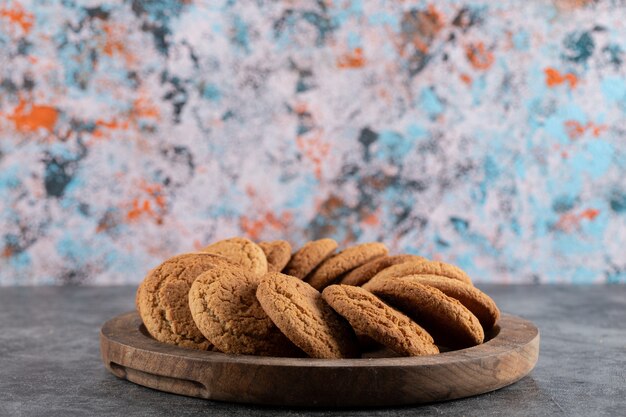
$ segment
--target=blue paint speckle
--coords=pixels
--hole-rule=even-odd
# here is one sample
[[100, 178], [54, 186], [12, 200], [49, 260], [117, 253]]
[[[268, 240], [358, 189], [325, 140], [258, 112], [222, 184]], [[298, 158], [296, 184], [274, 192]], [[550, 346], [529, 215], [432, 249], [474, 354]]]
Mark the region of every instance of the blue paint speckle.
[[442, 113], [444, 109], [444, 107], [440, 99], [435, 92], [434, 88], [431, 87], [422, 89], [420, 96], [420, 103], [424, 111], [428, 114], [431, 119], [435, 119], [438, 115]]
[[594, 179], [600, 178], [607, 173], [612, 164], [612, 160], [614, 153], [614, 148], [612, 144], [602, 140], [596, 139], [586, 143], [583, 149], [573, 155], [569, 160], [570, 167], [576, 172], [587, 173]]

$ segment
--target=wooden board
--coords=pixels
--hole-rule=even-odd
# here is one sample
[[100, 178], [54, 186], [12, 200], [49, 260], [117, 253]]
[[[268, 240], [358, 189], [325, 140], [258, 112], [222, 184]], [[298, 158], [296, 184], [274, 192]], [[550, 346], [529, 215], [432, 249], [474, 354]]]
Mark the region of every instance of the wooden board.
[[512, 315], [503, 315], [488, 341], [476, 347], [429, 356], [405, 358], [369, 358], [340, 360], [277, 358], [225, 354], [183, 348], [158, 342], [149, 336], [136, 312], [128, 312], [109, 321], [102, 326], [100, 338], [102, 358], [106, 368], [116, 376], [150, 388], [178, 394], [215, 400], [274, 405], [336, 407], [359, 406], [388, 406], [448, 400], [489, 392], [513, 383], [529, 373], [537, 362], [539, 350], [539, 331], [531, 322]]

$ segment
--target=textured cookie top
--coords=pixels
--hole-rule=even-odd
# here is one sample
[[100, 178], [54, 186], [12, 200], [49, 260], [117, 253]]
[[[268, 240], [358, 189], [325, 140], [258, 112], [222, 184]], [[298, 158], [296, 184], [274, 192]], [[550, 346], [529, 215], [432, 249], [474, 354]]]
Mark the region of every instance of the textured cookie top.
[[411, 261], [394, 265], [384, 269], [371, 278], [371, 280], [363, 285], [363, 288], [370, 289], [370, 286], [376, 281], [388, 278], [395, 278], [410, 275], [435, 275], [442, 276], [461, 281], [471, 285], [472, 283], [470, 277], [463, 271], [459, 268], [453, 265], [438, 261], [423, 260], [421, 261]]
[[370, 337], [381, 344], [404, 356], [415, 356], [439, 353], [439, 349], [434, 345], [432, 337], [425, 330], [403, 314], [390, 307], [368, 291], [356, 286], [344, 285], [332, 285], [325, 288], [322, 293], [323, 299], [338, 313], [347, 319], [356, 332]]
[[256, 292], [260, 278], [249, 271], [236, 267], [229, 268], [214, 268], [202, 274], [193, 282], [189, 294], [189, 306], [195, 323], [203, 335], [221, 351], [225, 353], [276, 356], [293, 356], [298, 350], [280, 331], [263, 310], [256, 297]]
[[477, 318], [464, 306], [457, 300], [446, 295], [439, 290], [430, 286], [421, 284], [412, 280], [400, 279], [386, 279], [375, 283], [371, 287], [370, 291], [392, 305], [405, 313], [422, 326], [432, 335], [436, 343], [451, 348], [465, 348], [482, 343], [484, 339], [484, 333], [481, 325]]
[[202, 249], [202, 252], [217, 254], [225, 257], [245, 269], [250, 271], [255, 274], [260, 276], [268, 272], [268, 263], [264, 251], [256, 244], [248, 239], [239, 237], [235, 237], [216, 242]]
[[380, 271], [394, 265], [411, 261], [421, 261], [426, 259], [417, 255], [403, 254], [404, 255], [384, 256], [377, 258], [358, 267], [348, 273], [341, 279], [340, 284], [360, 286], [366, 283]]
[[266, 256], [268, 264], [268, 272], [278, 272], [282, 271], [290, 260], [292, 248], [289, 242], [282, 240], [277, 240], [275, 241], [261, 242], [257, 244], [262, 249]]
[[137, 308], [147, 330], [155, 339], [162, 342], [200, 349], [208, 349], [210, 344], [196, 327], [189, 309], [188, 300], [188, 293], [193, 281], [202, 273], [217, 266], [234, 266], [225, 258], [217, 255], [206, 253], [190, 253], [172, 257], [150, 271], [138, 288], [136, 299]]
[[291, 341], [310, 356], [316, 358], [336, 359], [356, 357], [358, 353], [355, 335], [348, 323], [331, 308], [322, 298], [320, 293], [309, 285], [297, 278], [278, 273], [268, 273], [259, 285], [257, 291], [257, 297], [263, 308], [272, 320]]
[[486, 294], [473, 286], [460, 281], [434, 275], [410, 275], [401, 278], [436, 288], [445, 294], [457, 300], [473, 313], [478, 319], [485, 330], [490, 330], [499, 318], [500, 312], [495, 302]]
[[336, 255], [331, 257], [326, 260], [307, 278], [307, 282], [313, 287], [320, 290], [330, 284], [341, 275], [354, 269], [376, 258], [386, 255], [389, 251], [383, 243], [373, 242], [353, 246], [346, 249]]
[[303, 279], [317, 266], [334, 252], [338, 246], [337, 242], [332, 239], [325, 238], [314, 241], [308, 242], [293, 254], [289, 262], [283, 272], [288, 275]]

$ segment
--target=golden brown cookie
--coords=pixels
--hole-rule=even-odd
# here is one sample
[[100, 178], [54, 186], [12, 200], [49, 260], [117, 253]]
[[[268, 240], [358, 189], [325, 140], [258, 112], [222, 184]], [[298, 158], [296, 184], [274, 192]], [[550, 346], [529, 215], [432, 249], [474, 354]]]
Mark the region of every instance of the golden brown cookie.
[[268, 264], [268, 272], [278, 272], [282, 271], [289, 261], [291, 257], [291, 251], [292, 249], [290, 243], [284, 240], [275, 240], [277, 241], [261, 242], [257, 245], [262, 249], [266, 256]]
[[202, 252], [212, 253], [223, 256], [245, 269], [250, 271], [255, 274], [261, 276], [268, 272], [268, 263], [264, 251], [256, 244], [248, 239], [239, 237], [235, 237], [216, 242], [202, 249]]
[[335, 251], [338, 245], [333, 239], [325, 238], [308, 242], [293, 254], [289, 262], [283, 271], [285, 274], [299, 278], [304, 279], [310, 272]]
[[357, 333], [366, 335], [383, 345], [404, 356], [414, 356], [434, 354], [439, 353], [439, 349], [433, 342], [433, 338], [422, 328], [405, 315], [388, 306], [370, 292], [362, 288], [348, 285], [330, 285], [323, 290], [322, 297], [334, 310], [346, 319]]
[[428, 331], [433, 337], [436, 343], [453, 349], [473, 346], [482, 343], [484, 339], [483, 329], [477, 318], [464, 306], [457, 300], [446, 295], [438, 289], [409, 280], [401, 279], [386, 279], [374, 282], [370, 291], [401, 311], [405, 313]]
[[442, 276], [461, 281], [466, 283], [472, 285], [471, 280], [467, 274], [459, 268], [453, 265], [437, 261], [424, 260], [422, 261], [411, 261], [394, 265], [382, 270], [362, 286], [368, 290], [375, 281], [385, 279], [390, 277], [395, 278], [409, 275], [424, 274]]
[[273, 356], [293, 356], [299, 351], [280, 331], [263, 310], [256, 297], [256, 291], [261, 278], [239, 267], [222, 268], [218, 267], [201, 274], [193, 283], [189, 292], [189, 306], [194, 322], [203, 335], [221, 351], [225, 353]]
[[387, 254], [388, 250], [384, 244], [376, 242], [371, 242], [353, 246], [346, 249], [322, 262], [305, 280], [313, 287], [320, 290], [330, 284], [341, 275], [350, 271], [374, 259], [378, 258]]
[[427, 260], [424, 258], [416, 255], [406, 254], [390, 256], [383, 256], [366, 263], [354, 269], [341, 278], [340, 284], [359, 286], [364, 284], [382, 270], [394, 265], [411, 261], [418, 261]]
[[188, 298], [188, 292], [194, 280], [204, 272], [218, 266], [235, 266], [222, 256], [206, 253], [189, 253], [170, 258], [149, 272], [137, 290], [136, 303], [138, 311], [147, 330], [156, 340], [167, 343], [204, 350], [212, 347], [196, 326], [189, 309]]
[[434, 275], [410, 275], [401, 278], [436, 288], [448, 296], [458, 300], [462, 304], [476, 316], [485, 330], [490, 330], [499, 318], [500, 312], [494, 301], [487, 295], [475, 287], [460, 281]]
[[280, 273], [268, 273], [259, 285], [257, 291], [257, 298], [264, 310], [283, 333], [297, 346], [310, 356], [316, 358], [336, 359], [357, 357], [358, 353], [355, 334], [349, 324], [330, 307], [322, 298], [321, 294], [308, 284], [295, 277], [288, 276]]

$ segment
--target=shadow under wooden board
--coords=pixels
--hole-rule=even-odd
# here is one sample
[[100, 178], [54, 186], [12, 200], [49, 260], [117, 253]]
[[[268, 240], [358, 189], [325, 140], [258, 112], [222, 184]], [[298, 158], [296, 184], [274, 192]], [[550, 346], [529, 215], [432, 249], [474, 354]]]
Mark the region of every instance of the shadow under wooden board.
[[100, 336], [101, 354], [106, 368], [116, 376], [150, 388], [173, 393], [214, 400], [271, 405], [327, 407], [387, 406], [423, 403], [456, 399], [488, 392], [512, 384], [526, 375], [535, 367], [539, 353], [539, 331], [532, 323], [519, 317], [503, 314], [488, 341], [475, 347], [428, 356], [410, 357], [346, 359], [334, 360], [302, 358], [278, 358], [227, 354], [183, 348], [159, 342], [150, 337], [136, 312], [130, 312], [114, 318], [103, 325]]

